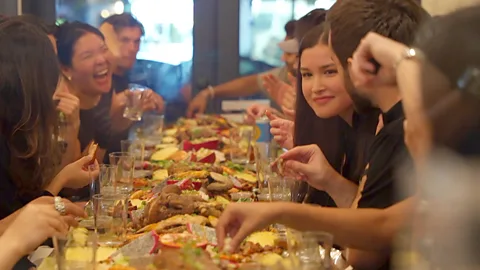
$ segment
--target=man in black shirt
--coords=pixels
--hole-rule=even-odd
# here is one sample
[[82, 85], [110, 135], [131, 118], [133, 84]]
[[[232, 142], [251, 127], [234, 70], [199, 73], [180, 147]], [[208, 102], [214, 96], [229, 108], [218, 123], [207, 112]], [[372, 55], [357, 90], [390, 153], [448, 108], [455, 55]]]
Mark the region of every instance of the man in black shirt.
[[[145, 34], [143, 25], [129, 13], [122, 13], [124, 14], [114, 15], [106, 19], [102, 24], [100, 28], [105, 37], [108, 46], [115, 60], [116, 65], [112, 79], [113, 88], [112, 92], [102, 98], [100, 105], [105, 108], [109, 108], [112, 125], [112, 133], [108, 148], [107, 153], [116, 152], [120, 151], [120, 141], [129, 138], [129, 131], [133, 124], [132, 121], [123, 117], [123, 113], [126, 103], [125, 91], [128, 87], [129, 81], [127, 73], [132, 69], [136, 61], [138, 51], [139, 53], [141, 37]], [[143, 96], [143, 111], [163, 112], [164, 104], [162, 97], [151, 90], [147, 90]], [[108, 162], [108, 155], [106, 155], [106, 162]]]
[[[404, 141], [403, 122], [404, 118], [399, 90], [396, 85], [388, 85], [374, 86], [368, 89], [354, 89], [348, 75], [348, 63], [356, 48], [367, 33], [372, 31], [406, 44], [412, 44], [416, 32], [422, 22], [430, 16], [413, 0], [342, 0], [334, 4], [327, 15], [327, 22], [329, 26], [329, 35], [325, 35], [324, 43], [331, 45], [344, 70], [346, 84], [357, 111], [364, 112], [376, 108], [382, 111], [383, 127], [376, 136], [367, 154], [368, 165], [360, 182], [358, 192], [351, 207], [368, 208], [386, 208], [406, 198], [404, 197], [396, 196], [396, 177], [395, 172], [398, 165], [402, 165], [409, 156]], [[357, 269], [389, 269], [388, 253], [374, 253], [348, 249], [348, 262]], [[377, 72], [384, 72], [380, 66]]]

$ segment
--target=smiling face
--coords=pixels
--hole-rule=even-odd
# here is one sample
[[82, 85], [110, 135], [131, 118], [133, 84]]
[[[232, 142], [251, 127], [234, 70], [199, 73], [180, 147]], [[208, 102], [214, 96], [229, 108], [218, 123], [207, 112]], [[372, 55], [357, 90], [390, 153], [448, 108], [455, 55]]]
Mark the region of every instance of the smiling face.
[[300, 70], [302, 78], [302, 92], [308, 104], [314, 111], [317, 116], [321, 118], [328, 118], [339, 115], [348, 117], [348, 114], [352, 112], [352, 101], [345, 88], [343, 80], [343, 76], [339, 71], [335, 55], [328, 46], [321, 44], [315, 46], [304, 50], [300, 59], [301, 63]]
[[87, 94], [94, 95], [106, 93], [110, 91], [112, 83], [112, 68], [109, 60], [109, 51], [103, 39], [98, 35], [91, 33], [86, 33], [76, 41], [73, 50], [72, 63], [71, 67], [64, 67], [63, 70], [64, 74], [67, 78], [71, 78], [71, 82], [75, 89]]

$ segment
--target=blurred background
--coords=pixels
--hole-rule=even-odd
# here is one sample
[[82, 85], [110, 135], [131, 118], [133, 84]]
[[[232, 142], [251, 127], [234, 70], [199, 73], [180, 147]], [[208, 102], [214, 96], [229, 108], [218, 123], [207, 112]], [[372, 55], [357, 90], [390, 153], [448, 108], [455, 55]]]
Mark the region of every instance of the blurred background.
[[[182, 88], [191, 85], [192, 95], [209, 85], [216, 85], [241, 76], [264, 71], [283, 64], [280, 59], [281, 52], [276, 44], [285, 37], [284, 24], [290, 20], [299, 18], [315, 8], [329, 8], [335, 1], [329, 0], [116, 0], [2, 0], [0, 4], [0, 13], [7, 15], [15, 15], [19, 11], [39, 16], [50, 22], [57, 22], [78, 20], [98, 27], [103, 19], [111, 15], [124, 12], [131, 12], [144, 25], [146, 33], [143, 38], [136, 66], [130, 75], [132, 81], [145, 84], [163, 96], [167, 103], [170, 116], [178, 117], [184, 113], [187, 103], [181, 93]], [[210, 112], [219, 112], [221, 100], [216, 100], [209, 108]], [[257, 96], [249, 98], [262, 98]]]

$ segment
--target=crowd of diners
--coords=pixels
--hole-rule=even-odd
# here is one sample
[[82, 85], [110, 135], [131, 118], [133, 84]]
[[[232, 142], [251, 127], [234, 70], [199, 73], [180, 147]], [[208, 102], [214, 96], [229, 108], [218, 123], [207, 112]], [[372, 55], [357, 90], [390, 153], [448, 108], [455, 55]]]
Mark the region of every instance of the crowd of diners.
[[[264, 91], [273, 102], [273, 106], [253, 105], [247, 110], [245, 121], [250, 124], [263, 115], [268, 115], [274, 140], [288, 151], [281, 155], [286, 172], [302, 183], [297, 202], [247, 203], [229, 204], [219, 220], [216, 230], [220, 248], [236, 249], [249, 234], [276, 222], [301, 231], [323, 231], [332, 233], [336, 244], [345, 251], [345, 260], [356, 269], [393, 269], [392, 259], [399, 248], [393, 246], [398, 236], [415, 240], [415, 221], [424, 200], [422, 193], [431, 187], [422, 185], [423, 178], [439, 148], [466, 161], [476, 159], [480, 153], [480, 27], [480, 6], [471, 6], [433, 19], [415, 0], [340, 0], [328, 10], [315, 9], [299, 19], [285, 24], [286, 38], [279, 45], [283, 52], [284, 67], [245, 77], [203, 90], [191, 102], [186, 116], [203, 112], [209, 100], [216, 97], [245, 96]], [[128, 12], [106, 18], [99, 28], [80, 22], [66, 22], [58, 26], [50, 26], [37, 17], [26, 15], [0, 18], [0, 269], [31, 269], [35, 267], [26, 256], [52, 237], [65, 234], [78, 218], [85, 216], [82, 199], [88, 199], [88, 187], [108, 153], [120, 150], [120, 141], [127, 138], [133, 123], [123, 117], [129, 80], [128, 73], [134, 65], [144, 31], [142, 24]], [[149, 89], [143, 97], [143, 111], [155, 113], [162, 112], [164, 105], [162, 97]], [[100, 147], [95, 156], [88, 156], [87, 146], [93, 140]], [[62, 136], [65, 148], [58, 143], [60, 117], [66, 124]], [[452, 180], [452, 190], [464, 184], [462, 178]], [[443, 269], [427, 256], [424, 260], [434, 269]], [[461, 265], [459, 269], [478, 269], [477, 265]], [[419, 269], [415, 260], [404, 269]], [[83, 168], [92, 162], [96, 165], [89, 172]], [[402, 177], [399, 171], [407, 171], [410, 177]], [[397, 186], [408, 186], [400, 192]]]

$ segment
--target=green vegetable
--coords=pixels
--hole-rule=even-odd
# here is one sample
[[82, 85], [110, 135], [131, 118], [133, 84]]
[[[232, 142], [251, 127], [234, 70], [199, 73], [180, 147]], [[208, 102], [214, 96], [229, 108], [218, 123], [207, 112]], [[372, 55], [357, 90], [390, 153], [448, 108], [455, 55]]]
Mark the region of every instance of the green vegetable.
[[231, 169], [238, 171], [243, 171], [245, 170], [244, 166], [243, 166], [239, 164], [234, 163], [230, 161], [226, 163], [226, 166], [230, 168]]
[[174, 162], [171, 160], [154, 160], [156, 161], [152, 161], [150, 162], [157, 165], [161, 168], [164, 169], [168, 169]]

